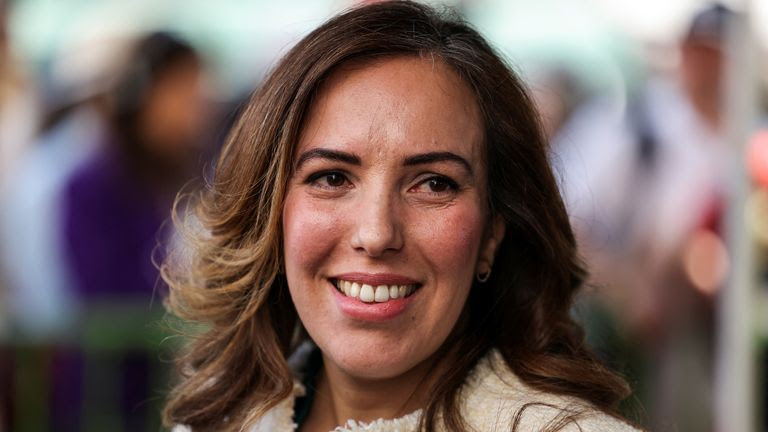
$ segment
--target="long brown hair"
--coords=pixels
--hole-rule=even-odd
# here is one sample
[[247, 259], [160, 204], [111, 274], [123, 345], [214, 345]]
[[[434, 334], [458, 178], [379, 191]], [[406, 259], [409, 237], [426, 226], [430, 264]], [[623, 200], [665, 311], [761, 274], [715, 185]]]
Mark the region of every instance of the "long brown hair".
[[174, 390], [165, 411], [165, 422], [187, 424], [195, 430], [234, 430], [254, 420], [292, 393], [293, 377], [285, 361], [298, 340], [300, 324], [282, 275], [281, 212], [295, 147], [306, 113], [321, 83], [342, 63], [392, 56], [428, 56], [449, 65], [472, 89], [483, 115], [488, 173], [489, 205], [493, 214], [504, 218], [507, 233], [499, 246], [492, 276], [482, 289], [472, 289], [467, 302], [462, 330], [447, 341], [456, 359], [436, 386], [421, 418], [423, 430], [433, 431], [440, 417], [449, 431], [467, 428], [459, 412], [459, 390], [468, 374], [482, 356], [495, 346], [518, 377], [537, 389], [580, 398], [611, 414], [629, 391], [623, 380], [602, 366], [586, 349], [581, 328], [568, 316], [572, 300], [586, 275], [576, 256], [575, 240], [545, 153], [545, 142], [534, 107], [520, 80], [477, 32], [457, 18], [438, 14], [429, 7], [406, 1], [391, 1], [359, 7], [335, 17], [302, 39], [279, 63], [251, 99], [224, 147], [211, 184], [191, 202], [195, 216], [179, 222], [191, 243], [164, 263], [161, 273], [171, 288], [169, 308], [181, 317], [206, 324], [206, 330], [194, 338], [180, 362], [182, 380]]

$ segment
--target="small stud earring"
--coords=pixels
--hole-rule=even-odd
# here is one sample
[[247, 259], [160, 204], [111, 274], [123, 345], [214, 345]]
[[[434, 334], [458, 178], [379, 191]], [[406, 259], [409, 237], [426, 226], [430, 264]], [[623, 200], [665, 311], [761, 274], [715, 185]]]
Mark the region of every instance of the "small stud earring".
[[482, 266], [486, 268], [486, 269], [482, 271], [478, 271], [476, 275], [476, 280], [481, 283], [483, 283], [487, 282], [491, 274], [491, 268], [487, 264]]

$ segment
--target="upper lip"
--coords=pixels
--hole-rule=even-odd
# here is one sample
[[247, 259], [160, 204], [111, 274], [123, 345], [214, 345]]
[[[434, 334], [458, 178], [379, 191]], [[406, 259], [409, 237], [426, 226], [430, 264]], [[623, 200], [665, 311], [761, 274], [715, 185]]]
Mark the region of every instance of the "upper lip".
[[337, 274], [330, 279], [345, 280], [343, 281], [356, 282], [362, 284], [366, 284], [374, 286], [385, 285], [414, 285], [419, 283], [419, 282], [409, 277], [401, 275], [389, 273], [370, 273], [350, 272], [352, 273]]

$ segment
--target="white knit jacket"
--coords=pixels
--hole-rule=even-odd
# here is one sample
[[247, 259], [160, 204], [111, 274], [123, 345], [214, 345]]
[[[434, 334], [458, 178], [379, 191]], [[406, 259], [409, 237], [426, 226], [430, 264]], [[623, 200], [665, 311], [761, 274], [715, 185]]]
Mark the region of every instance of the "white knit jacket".
[[[637, 432], [638, 430], [622, 421], [598, 411], [585, 402], [578, 399], [538, 391], [526, 385], [509, 369], [499, 352], [493, 349], [485, 358], [480, 361], [468, 378], [461, 392], [462, 413], [468, 425], [477, 432], [511, 431], [517, 412], [523, 408], [517, 430], [525, 432], [546, 430], [571, 414], [573, 419], [558, 430], [565, 432]], [[293, 421], [295, 398], [304, 394], [304, 389], [298, 382], [294, 387], [294, 395], [278, 404], [246, 430], [250, 432], [284, 432], [296, 431], [297, 426]], [[336, 427], [332, 432], [416, 432], [422, 413], [418, 410], [397, 419], [379, 419], [369, 423], [349, 420], [343, 425]], [[178, 426], [172, 432], [191, 432], [189, 428]]]

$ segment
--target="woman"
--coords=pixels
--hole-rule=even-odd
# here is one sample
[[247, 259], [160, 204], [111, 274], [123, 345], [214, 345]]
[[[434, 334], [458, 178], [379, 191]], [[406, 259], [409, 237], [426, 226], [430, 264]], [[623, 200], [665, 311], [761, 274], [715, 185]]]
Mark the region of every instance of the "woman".
[[184, 378], [173, 393], [165, 413], [168, 424], [185, 424], [192, 430], [318, 431], [513, 430], [630, 430], [609, 414], [628, 391], [622, 380], [595, 362], [584, 346], [580, 331], [567, 314], [572, 298], [584, 275], [576, 260], [574, 240], [544, 152], [543, 138], [531, 102], [518, 80], [476, 32], [458, 21], [439, 17], [430, 8], [409, 2], [385, 2], [358, 8], [332, 19], [299, 42], [278, 65], [252, 99], [221, 154], [213, 183], [199, 201], [189, 230], [192, 248], [165, 263], [163, 273], [171, 288], [170, 307], [180, 316], [208, 324], [207, 331], [194, 340], [182, 362]]

